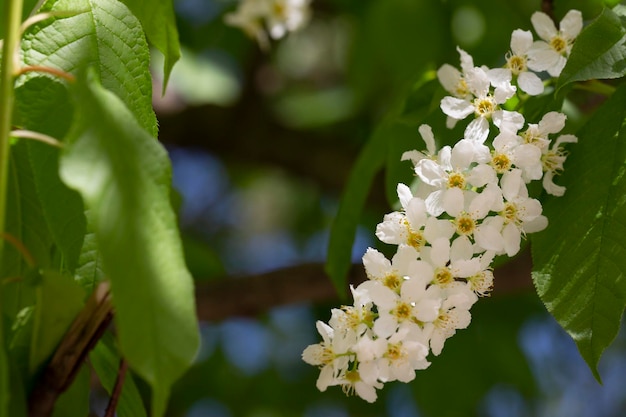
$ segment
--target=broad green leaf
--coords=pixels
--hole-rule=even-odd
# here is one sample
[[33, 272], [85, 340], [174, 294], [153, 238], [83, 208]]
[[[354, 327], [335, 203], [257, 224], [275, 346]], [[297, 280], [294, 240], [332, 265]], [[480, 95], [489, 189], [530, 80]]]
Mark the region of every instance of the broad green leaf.
[[325, 270], [330, 277], [336, 289], [340, 295], [345, 297], [347, 275], [352, 263], [351, 258], [353, 244], [356, 231], [363, 207], [375, 175], [383, 167], [387, 153], [388, 126], [383, 124], [373, 135], [361, 151], [352, 169], [344, 192], [342, 196], [337, 214], [332, 225], [329, 243], [327, 260]]
[[[111, 395], [118, 375], [120, 362], [121, 358], [117, 352], [113, 338], [110, 333], [106, 333], [89, 355], [90, 361], [104, 388]], [[139, 392], [130, 373], [126, 373], [119, 402], [116, 410], [118, 417], [142, 417], [146, 416], [145, 408]]]
[[580, 352], [598, 379], [597, 364], [603, 351], [615, 339], [626, 302], [626, 247], [624, 243], [626, 210], [626, 131], [619, 132], [626, 114], [626, 87], [620, 87], [606, 103], [596, 110], [593, 116], [578, 133], [579, 143], [569, 146], [570, 153], [563, 175], [557, 178], [558, 183], [568, 187], [564, 197], [549, 199], [543, 208], [550, 222], [547, 230], [533, 235], [532, 244], [534, 269], [533, 277], [537, 292], [549, 311], [576, 342]]
[[599, 17], [581, 31], [573, 47], [567, 62], [560, 75], [557, 86], [557, 90], [569, 83], [597, 79], [607, 79], [618, 78], [626, 75], [626, 32], [622, 20], [626, 8], [619, 6], [614, 11], [605, 8]]
[[[113, 92], [127, 105], [140, 123], [152, 136], [156, 136], [157, 124], [151, 101], [152, 85], [149, 70], [149, 50], [140, 22], [123, 3], [115, 0], [49, 0], [42, 7], [43, 11], [68, 12], [76, 14], [68, 17], [57, 17], [48, 19], [31, 27], [24, 35], [22, 43], [23, 64], [47, 66], [76, 74], [78, 69], [94, 64], [104, 87]], [[31, 72], [18, 79], [17, 86], [19, 87], [31, 78], [43, 75]]]
[[33, 170], [34, 180], [44, 216], [54, 242], [63, 256], [63, 269], [72, 272], [77, 266], [85, 232], [86, 224], [82, 200], [76, 191], [69, 189], [60, 179], [58, 175], [59, 161], [58, 163], [59, 149], [41, 143], [29, 142], [29, 154]]
[[52, 417], [85, 417], [89, 416], [90, 406], [89, 402], [90, 398], [90, 369], [84, 364], [79, 371], [75, 379], [70, 386], [67, 391], [63, 392], [56, 401]]
[[89, 213], [85, 213], [88, 220], [86, 232], [78, 261], [78, 264], [74, 274], [76, 280], [89, 294], [99, 282], [105, 279], [105, 274], [102, 267], [101, 255], [98, 248], [96, 234], [95, 236], [93, 221], [89, 219]]
[[51, 355], [73, 321], [82, 308], [85, 293], [72, 278], [52, 270], [44, 270], [41, 274], [41, 283], [36, 290], [36, 301], [34, 313], [33, 332], [31, 343], [29, 366], [31, 373], [35, 372]]
[[61, 177], [67, 184], [80, 192], [90, 213], [102, 259], [104, 270], [111, 281], [121, 351], [135, 371], [152, 385], [153, 391], [152, 410], [157, 417], [163, 414], [171, 384], [190, 366], [198, 346], [199, 340], [194, 301], [193, 281], [185, 266], [175, 216], [170, 205], [171, 168], [167, 154], [161, 145], [137, 123], [133, 115], [116, 96], [97, 83], [93, 72], [89, 72], [88, 80], [77, 82], [75, 88], [76, 101], [81, 103], [61, 161]]
[[[27, 252], [36, 266], [47, 266], [50, 262], [50, 252], [52, 241], [41, 208], [37, 194], [31, 165], [28, 156], [28, 150], [26, 142], [19, 142], [11, 148], [8, 184], [6, 230]], [[34, 304], [34, 293], [31, 287], [23, 282], [31, 268], [23, 253], [17, 250], [13, 244], [6, 243], [4, 247], [2, 262], [0, 266], [0, 278], [9, 278], [1, 293], [2, 297], [1, 304], [2, 309], [8, 317], [13, 318], [24, 307]]]
[[164, 71], [163, 92], [165, 90], [172, 68], [181, 55], [176, 19], [173, 7], [173, 0], [122, 0], [135, 15], [142, 24], [148, 39], [164, 56]]

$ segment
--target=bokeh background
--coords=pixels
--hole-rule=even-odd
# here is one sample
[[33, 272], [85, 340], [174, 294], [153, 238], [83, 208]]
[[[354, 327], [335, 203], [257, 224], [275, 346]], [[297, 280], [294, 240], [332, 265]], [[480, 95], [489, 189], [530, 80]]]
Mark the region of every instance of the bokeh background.
[[[154, 54], [154, 104], [160, 124], [160, 139], [170, 152], [187, 260], [199, 288], [222, 302], [209, 307], [211, 296], [198, 297], [198, 306], [212, 312], [201, 321], [202, 345], [194, 367], [174, 386], [168, 416], [207, 417], [345, 417], [349, 416], [436, 417], [474, 416], [495, 417], [620, 417], [626, 415], [626, 335], [621, 333], [599, 363], [603, 386], [595, 380], [570, 339], [548, 315], [535, 294], [529, 274], [529, 260], [524, 257], [497, 277], [494, 295], [475, 304], [472, 325], [447, 341], [443, 353], [410, 384], [387, 383], [375, 405], [344, 395], [337, 386], [321, 394], [315, 387], [318, 370], [301, 362], [300, 353], [309, 344], [319, 342], [314, 321], [329, 319], [330, 309], [346, 301], [330, 294], [324, 297], [285, 296], [260, 308], [246, 307], [240, 300], [254, 300], [260, 287], [270, 285], [267, 272], [280, 275], [283, 283], [299, 271], [310, 271], [321, 288], [328, 285], [328, 278], [318, 272], [326, 258], [329, 230], [350, 170], [361, 148], [387, 113], [425, 73], [447, 63], [458, 65], [457, 44], [474, 56], [476, 65], [501, 66], [514, 28], [531, 29], [530, 16], [545, 3], [552, 3], [557, 20], [570, 8], [579, 8], [587, 21], [600, 13], [603, 1], [379, 0], [312, 0], [313, 16], [308, 26], [263, 50], [239, 30], [224, 24], [223, 16], [238, 6], [231, 0], [175, 0], [183, 57], [174, 68], [166, 94], [161, 94], [160, 55]], [[373, 183], [354, 243], [353, 260], [356, 265], [368, 246], [386, 250], [373, 234], [375, 226], [391, 208], [381, 174]], [[571, 127], [597, 104], [594, 97], [585, 96], [567, 105]], [[415, 149], [424, 148], [415, 127]]]

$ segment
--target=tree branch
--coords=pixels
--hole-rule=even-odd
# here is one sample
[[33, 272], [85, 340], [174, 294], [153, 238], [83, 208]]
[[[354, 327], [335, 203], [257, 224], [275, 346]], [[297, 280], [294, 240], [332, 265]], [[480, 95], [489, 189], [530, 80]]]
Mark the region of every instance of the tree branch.
[[83, 363], [88, 353], [95, 345], [107, 328], [113, 316], [113, 310], [108, 282], [102, 282], [98, 286], [70, 327], [58, 347], [51, 360], [46, 367], [30, 395], [28, 417], [47, 417], [51, 415], [57, 398], [70, 386]]
[[[254, 276], [227, 278], [216, 282], [204, 283], [196, 283], [196, 300], [199, 319], [205, 321], [220, 321], [230, 317], [243, 316], [255, 316], [273, 307], [297, 303], [341, 302], [330, 280], [324, 271], [324, 264], [307, 264], [290, 267]], [[516, 258], [494, 271], [495, 279], [494, 295], [498, 295], [522, 291], [532, 287], [532, 282], [530, 278], [531, 266], [530, 252], [526, 250]], [[348, 283], [355, 286], [367, 279], [363, 266], [359, 264], [351, 266]], [[349, 304], [352, 300], [343, 300]]]

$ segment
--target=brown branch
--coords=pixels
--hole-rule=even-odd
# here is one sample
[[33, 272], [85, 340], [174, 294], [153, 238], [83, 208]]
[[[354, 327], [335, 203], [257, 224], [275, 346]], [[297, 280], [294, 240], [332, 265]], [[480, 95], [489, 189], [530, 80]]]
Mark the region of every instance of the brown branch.
[[96, 289], [72, 324], [57, 348], [51, 360], [47, 365], [32, 392], [29, 399], [29, 417], [47, 417], [51, 415], [57, 398], [70, 386], [83, 363], [88, 353], [92, 349], [108, 327], [113, 315], [113, 310], [108, 282], [102, 282]]
[[[237, 278], [228, 278], [216, 282], [196, 284], [196, 301], [199, 320], [210, 321], [218, 321], [237, 316], [254, 316], [273, 307], [297, 303], [341, 302], [329, 278], [325, 273], [323, 264], [303, 264], [253, 276]], [[495, 270], [495, 296], [524, 290], [532, 287], [530, 276], [531, 267], [529, 251], [525, 251], [512, 261]], [[367, 279], [362, 265], [354, 264], [349, 273], [349, 284], [357, 285]]]
[[120, 364], [117, 377], [110, 400], [105, 413], [105, 417], [114, 417], [115, 413], [121, 394], [123, 385], [128, 368], [128, 362], [122, 358]]
[[556, 23], [557, 23], [554, 15], [554, 0], [542, 0], [541, 3], [541, 10], [546, 14]]

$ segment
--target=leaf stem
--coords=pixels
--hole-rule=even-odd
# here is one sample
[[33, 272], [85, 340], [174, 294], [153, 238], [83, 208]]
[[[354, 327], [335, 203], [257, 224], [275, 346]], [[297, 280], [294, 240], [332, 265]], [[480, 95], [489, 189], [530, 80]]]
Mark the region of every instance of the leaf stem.
[[[6, 206], [8, 187], [8, 170], [10, 147], [10, 135], [13, 111], [15, 67], [15, 56], [19, 43], [23, 4], [23, 0], [4, 1], [5, 30], [0, 71], [0, 234], [5, 233]], [[4, 241], [0, 238], [0, 257], [2, 256]]]

